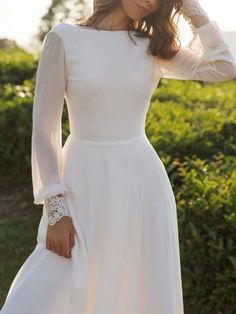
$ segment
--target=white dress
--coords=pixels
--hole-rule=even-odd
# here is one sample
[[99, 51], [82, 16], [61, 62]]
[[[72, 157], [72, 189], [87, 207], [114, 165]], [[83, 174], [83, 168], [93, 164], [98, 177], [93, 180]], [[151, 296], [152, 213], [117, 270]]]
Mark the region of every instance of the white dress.
[[[162, 77], [188, 80], [221, 81], [230, 80], [236, 76], [236, 63], [215, 21], [211, 21], [196, 30], [191, 45], [182, 48], [172, 60], [164, 61], [146, 53], [149, 38], [134, 38], [136, 46], [125, 31], [115, 31], [97, 30], [67, 23], [58, 24], [49, 31], [45, 38], [37, 73], [33, 115], [32, 152], [32, 171], [34, 204], [43, 204], [43, 197], [64, 193], [76, 232], [71, 260], [61, 256], [45, 248], [45, 239], [47, 227], [47, 215], [44, 207], [39, 227], [36, 247], [19, 270], [10, 288], [1, 314], [183, 314], [183, 301], [176, 204], [171, 185], [163, 163], [145, 135], [145, 119], [151, 96]], [[64, 97], [69, 111], [70, 133], [63, 147], [61, 141], [61, 119]]]

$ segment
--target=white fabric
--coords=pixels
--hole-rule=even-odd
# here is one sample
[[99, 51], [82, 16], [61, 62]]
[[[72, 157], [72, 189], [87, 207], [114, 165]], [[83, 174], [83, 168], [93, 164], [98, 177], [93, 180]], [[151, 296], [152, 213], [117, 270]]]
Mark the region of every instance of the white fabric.
[[207, 14], [201, 6], [200, 3], [196, 0], [183, 0], [181, 10], [180, 12], [183, 16], [190, 26], [191, 29], [194, 33], [194, 31], [196, 28], [193, 23], [191, 18], [197, 16], [202, 18], [200, 19], [204, 21], [200, 24], [204, 24], [206, 23], [205, 21], [209, 21], [209, 18]]
[[183, 0], [182, 6], [181, 9], [182, 14], [189, 17], [196, 15], [203, 16], [208, 16], [206, 12], [203, 9], [200, 4], [197, 0]]
[[[209, 23], [197, 31], [204, 46], [204, 55], [182, 48], [173, 61], [164, 62], [146, 53], [150, 39], [135, 38], [136, 46], [125, 31], [99, 31], [64, 23], [56, 26], [47, 34], [39, 66], [34, 108], [33, 151], [32, 150], [34, 195], [37, 204], [43, 196], [65, 190], [64, 196], [75, 228], [75, 244], [72, 250], [72, 259], [66, 259], [45, 248], [45, 240], [48, 221], [45, 206], [38, 230], [37, 245], [19, 271], [12, 284], [1, 314], [183, 314], [183, 302], [176, 203], [171, 185], [164, 165], [145, 135], [145, 119], [151, 97], [161, 77], [192, 79], [202, 79], [210, 81], [228, 80], [236, 76], [236, 66], [226, 45], [216, 29], [214, 23]], [[64, 89], [69, 112], [70, 134], [61, 151], [60, 131], [59, 127], [63, 101]]]
[[67, 204], [63, 195], [62, 194], [58, 194], [49, 197], [44, 200], [44, 202], [48, 217], [48, 221], [49, 225], [53, 225], [63, 217], [66, 216], [70, 216]]

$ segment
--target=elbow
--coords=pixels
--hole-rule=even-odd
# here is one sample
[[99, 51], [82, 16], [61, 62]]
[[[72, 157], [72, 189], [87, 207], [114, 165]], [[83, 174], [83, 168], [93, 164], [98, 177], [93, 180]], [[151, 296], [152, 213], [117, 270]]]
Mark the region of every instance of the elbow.
[[205, 67], [209, 70], [207, 71], [209, 75], [207, 75], [211, 82], [222, 82], [231, 80], [235, 78], [236, 76], [236, 65], [235, 61], [232, 56], [233, 55], [227, 55], [217, 60], [213, 60], [206, 62]]
[[219, 68], [212, 68], [211, 70], [210, 80], [208, 81], [215, 82], [223, 82], [231, 80], [236, 78], [236, 64], [232, 63], [228, 63], [227, 65]]
[[227, 71], [227, 72], [219, 76], [218, 76], [216, 81], [221, 82], [229, 81], [235, 79], [236, 77], [236, 67], [234, 67], [230, 70], [232, 71]]
[[229, 62], [223, 63], [221, 64], [222, 68], [219, 69], [220, 77], [219, 76], [220, 81], [226, 81], [231, 80], [235, 78], [236, 78], [236, 63], [232, 61]]
[[229, 80], [235, 79], [236, 77], [236, 64], [232, 66], [231, 72], [229, 78]]

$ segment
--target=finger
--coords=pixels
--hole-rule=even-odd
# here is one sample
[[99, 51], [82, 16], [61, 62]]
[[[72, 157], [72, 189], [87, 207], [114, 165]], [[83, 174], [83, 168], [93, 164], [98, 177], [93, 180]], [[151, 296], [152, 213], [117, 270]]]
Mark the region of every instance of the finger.
[[51, 250], [51, 246], [49, 238], [46, 238], [46, 248], [49, 250]]
[[70, 231], [68, 239], [69, 243], [69, 250], [71, 250], [72, 246], [72, 242], [73, 240], [71, 232]]
[[53, 245], [53, 240], [52, 239], [48, 239], [48, 244], [49, 242], [48, 247], [48, 249], [53, 252], [55, 252], [54, 243]]
[[71, 250], [74, 245], [75, 241], [75, 234], [76, 233], [72, 232], [70, 234], [70, 248]]
[[70, 250], [70, 237], [69, 234], [67, 240], [64, 244], [64, 251], [65, 249], [64, 254], [65, 252], [64, 256], [67, 258], [70, 258], [71, 257]]
[[55, 253], [57, 253], [56, 246], [53, 240], [51, 242], [51, 250]]
[[57, 240], [55, 243], [56, 251], [59, 256], [60, 256], [64, 255], [62, 254], [63, 250], [62, 246], [61, 241]]

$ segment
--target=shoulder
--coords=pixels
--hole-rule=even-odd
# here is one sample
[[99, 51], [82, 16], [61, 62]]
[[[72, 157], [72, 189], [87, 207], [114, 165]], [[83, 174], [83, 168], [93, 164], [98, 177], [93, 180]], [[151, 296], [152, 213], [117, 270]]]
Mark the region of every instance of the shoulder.
[[[47, 35], [50, 34], [55, 34], [51, 36], [58, 37], [63, 40], [64, 39], [68, 36], [74, 26], [72, 24], [66, 23], [59, 23], [54, 26], [48, 31]], [[55, 35], [57, 36], [54, 36]]]

